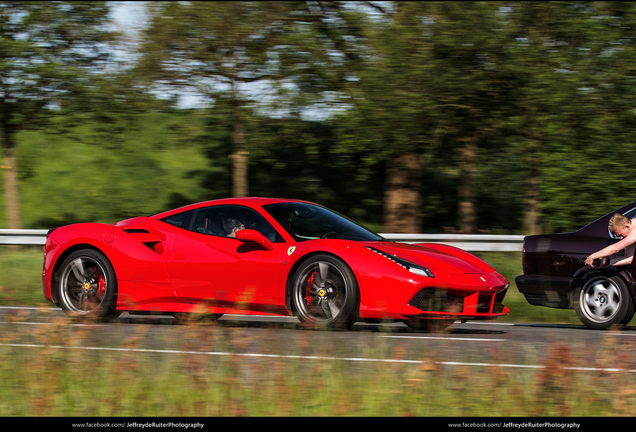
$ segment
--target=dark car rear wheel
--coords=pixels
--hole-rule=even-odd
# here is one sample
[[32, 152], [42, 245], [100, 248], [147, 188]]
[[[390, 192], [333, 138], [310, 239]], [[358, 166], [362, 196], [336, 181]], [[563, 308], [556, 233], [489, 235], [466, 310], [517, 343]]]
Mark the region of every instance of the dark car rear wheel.
[[68, 316], [79, 318], [86, 318], [90, 317], [97, 320], [112, 320], [121, 314], [116, 310], [117, 294], [117, 283], [115, 274], [112, 266], [106, 257], [102, 253], [92, 249], [84, 249], [75, 252], [65, 259], [60, 268], [57, 284], [59, 291], [59, 305]]
[[330, 255], [317, 255], [304, 262], [295, 274], [292, 290], [292, 304], [296, 315], [303, 325], [318, 328], [350, 328], [358, 318], [359, 300], [359, 292], [357, 282], [352, 271], [342, 260]]
[[633, 300], [625, 282], [617, 275], [612, 276], [600, 274], [588, 276], [574, 292], [574, 307], [579, 318], [588, 328], [602, 330], [612, 328], [622, 328], [631, 320], [634, 314], [634, 307]]

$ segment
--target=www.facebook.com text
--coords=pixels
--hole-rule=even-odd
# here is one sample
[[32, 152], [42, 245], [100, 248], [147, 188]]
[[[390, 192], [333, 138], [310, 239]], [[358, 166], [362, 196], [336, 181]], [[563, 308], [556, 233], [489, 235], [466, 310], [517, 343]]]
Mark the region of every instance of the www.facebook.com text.
[[572, 429], [579, 429], [581, 423], [571, 422], [567, 423], [551, 422], [501, 422], [497, 423], [479, 422], [463, 422], [459, 423], [450, 423], [447, 425], [451, 428], [506, 428], [523, 429], [527, 428]]
[[143, 429], [164, 428], [187, 429], [201, 429], [204, 427], [204, 423], [197, 423], [153, 422], [123, 422], [119, 423], [115, 422], [87, 422], [83, 423], [75, 423], [71, 426], [75, 428], [136, 428]]

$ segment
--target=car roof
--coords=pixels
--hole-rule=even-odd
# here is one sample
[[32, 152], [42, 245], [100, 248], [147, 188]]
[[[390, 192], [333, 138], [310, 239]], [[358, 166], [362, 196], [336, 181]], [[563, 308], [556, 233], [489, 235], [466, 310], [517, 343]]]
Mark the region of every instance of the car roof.
[[251, 207], [261, 207], [265, 205], [270, 204], [289, 202], [293, 202], [313, 204], [307, 201], [290, 199], [259, 197], [243, 197], [239, 198], [227, 198], [205, 201], [191, 204], [150, 216], [155, 219], [160, 219], [181, 212], [214, 205], [241, 205]]

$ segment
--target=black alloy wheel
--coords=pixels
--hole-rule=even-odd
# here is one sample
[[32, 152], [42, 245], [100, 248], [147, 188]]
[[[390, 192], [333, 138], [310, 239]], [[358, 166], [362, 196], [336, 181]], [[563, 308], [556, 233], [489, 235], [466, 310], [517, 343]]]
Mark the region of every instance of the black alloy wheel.
[[340, 259], [331, 255], [321, 254], [312, 257], [302, 264], [296, 273], [293, 284], [292, 305], [296, 315], [303, 325], [314, 328], [342, 329], [351, 327], [358, 318], [359, 304], [359, 291], [357, 282], [351, 269]]
[[96, 320], [112, 320], [121, 314], [116, 310], [117, 296], [117, 283], [115, 274], [112, 266], [104, 254], [92, 249], [83, 249], [73, 253], [66, 258], [60, 268], [57, 285], [59, 292], [59, 305], [68, 316], [76, 318], [86, 318], [90, 317]]

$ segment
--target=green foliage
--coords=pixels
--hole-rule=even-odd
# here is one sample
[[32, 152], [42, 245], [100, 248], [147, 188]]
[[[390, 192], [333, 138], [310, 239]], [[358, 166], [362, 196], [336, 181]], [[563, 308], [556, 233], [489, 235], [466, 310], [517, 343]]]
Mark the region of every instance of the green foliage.
[[251, 141], [256, 143], [251, 147], [252, 162], [250, 174], [251, 190], [255, 196], [277, 196], [285, 198], [300, 198], [317, 202], [347, 215], [379, 231], [382, 225], [381, 214], [383, 179], [382, 171], [368, 169], [360, 159], [360, 155], [344, 154], [336, 151], [334, 127], [327, 123], [292, 120], [260, 121], [257, 127], [250, 131]]
[[51, 111], [46, 106], [67, 106], [87, 100], [86, 94], [92, 83], [88, 77], [107, 64], [108, 54], [107, 45], [115, 36], [103, 26], [107, 21], [108, 5], [104, 2], [32, 2], [10, 1], [0, 3], [0, 77], [2, 81], [2, 97], [0, 101], [0, 129], [3, 134], [3, 144], [5, 148], [12, 146], [11, 136], [15, 131], [34, 126]]
[[[23, 225], [34, 228], [83, 220], [111, 220], [162, 210], [175, 204], [232, 195], [232, 155], [237, 150], [249, 152], [249, 193], [315, 200], [382, 230], [387, 165], [406, 152], [416, 151], [421, 157], [421, 232], [455, 230], [463, 224], [460, 202], [473, 199], [476, 217], [475, 232], [523, 233], [529, 195], [535, 187], [542, 232], [571, 231], [634, 198], [634, 169], [629, 156], [635, 150], [636, 78], [632, 64], [635, 46], [636, 7], [629, 2], [563, 2], [396, 2], [392, 3], [304, 2], [151, 2], [151, 19], [142, 44], [144, 52], [134, 70], [106, 69], [106, 45], [114, 36], [105, 29], [108, 5], [95, 2], [51, 3], [7, 2], [0, 15], [7, 22], [0, 39], [6, 58], [0, 69], [16, 98], [1, 98], [8, 104], [1, 113], [11, 113], [5, 145], [17, 147]], [[186, 84], [209, 96], [214, 106], [202, 110], [175, 110], [146, 91], [170, 84], [178, 96]], [[232, 91], [251, 82], [269, 83], [258, 92]], [[323, 120], [301, 121], [319, 108], [334, 114]], [[31, 131], [31, 121], [46, 113], [50, 121]], [[467, 141], [477, 145], [474, 161], [464, 155]], [[62, 108], [53, 115], [42, 107], [51, 102]], [[33, 80], [13, 80], [14, 76], [28, 76]]]
[[113, 222], [130, 217], [156, 213], [185, 203], [203, 199], [200, 188], [201, 174], [207, 166], [199, 145], [194, 138], [200, 129], [193, 130], [196, 118], [183, 112], [172, 114], [155, 113], [131, 118], [124, 122], [113, 117], [111, 123], [88, 120], [70, 129], [67, 134], [54, 135], [38, 131], [27, 131], [19, 134], [20, 171], [25, 228], [48, 228], [81, 221], [94, 221]]

